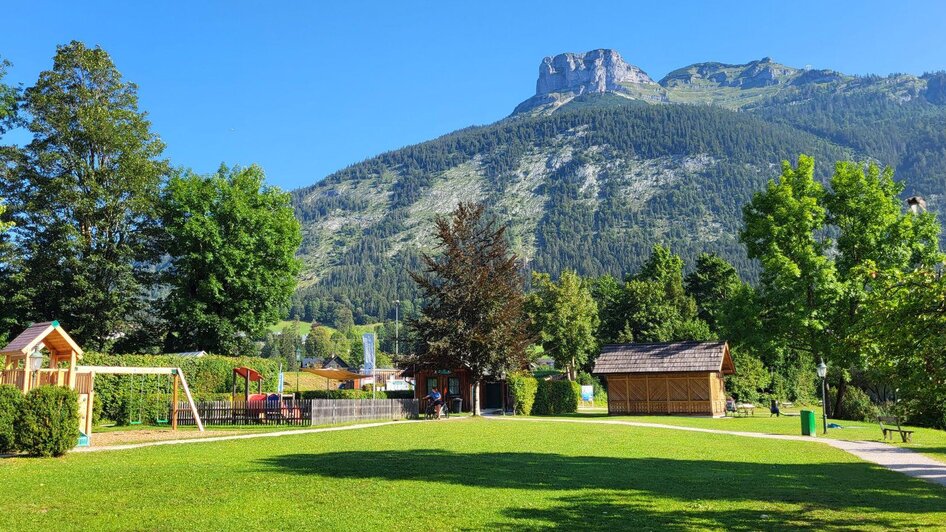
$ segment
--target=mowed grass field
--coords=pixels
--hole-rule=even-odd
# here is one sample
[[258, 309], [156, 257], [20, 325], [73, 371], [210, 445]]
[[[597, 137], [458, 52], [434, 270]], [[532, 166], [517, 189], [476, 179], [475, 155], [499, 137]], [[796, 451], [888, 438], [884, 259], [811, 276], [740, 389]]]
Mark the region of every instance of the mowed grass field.
[[[798, 408], [787, 410], [795, 415], [771, 417], [767, 408], [758, 408], [753, 417], [731, 417], [721, 418], [677, 416], [608, 416], [606, 409], [587, 411], [565, 417], [584, 419], [599, 419], [618, 420], [741, 432], [755, 432], [773, 434], [801, 435], [801, 422], [798, 416]], [[829, 428], [827, 434], [823, 433], [823, 425], [820, 407], [804, 407], [815, 411], [818, 431], [817, 437], [857, 441], [872, 441], [885, 442], [878, 422], [839, 420], [828, 419], [828, 423], [840, 424], [844, 428]], [[904, 425], [903, 429], [914, 430], [911, 443], [902, 443], [899, 433], [894, 435], [886, 443], [909, 448], [946, 463], [946, 431]]]
[[532, 529], [806, 529], [829, 530], [900, 529], [946, 527], [946, 488], [882, 469], [818, 443], [774, 441], [660, 429], [585, 424], [491, 421], [480, 418], [451, 421], [404, 423], [355, 430], [213, 443], [201, 443], [95, 453], [74, 453], [58, 459], [0, 459], [0, 530], [304, 530], [442, 530], [495, 528]]

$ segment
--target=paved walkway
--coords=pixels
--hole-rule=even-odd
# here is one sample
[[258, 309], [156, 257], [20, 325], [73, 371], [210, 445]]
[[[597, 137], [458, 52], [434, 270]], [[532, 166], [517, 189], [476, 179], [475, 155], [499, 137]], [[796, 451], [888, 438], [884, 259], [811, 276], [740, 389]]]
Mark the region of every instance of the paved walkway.
[[328, 432], [363, 429], [394, 424], [415, 423], [419, 421], [406, 420], [368, 423], [330, 427], [307, 429], [298, 429], [273, 432], [267, 432], [208, 437], [194, 437], [171, 440], [163, 440], [139, 443], [104, 446], [79, 447], [75, 448], [70, 452], [98, 452], [135, 449], [163, 445], [171, 445], [214, 442], [261, 438], [267, 438]]
[[798, 435], [784, 435], [700, 428], [653, 423], [613, 420], [589, 420], [554, 418], [543, 419], [514, 416], [490, 416], [485, 419], [527, 422], [551, 422], [604, 424], [688, 431], [756, 438], [811, 442], [825, 444], [847, 452], [865, 461], [877, 464], [893, 471], [946, 486], [946, 464], [907, 448], [899, 447], [879, 442], [837, 440], [828, 438], [815, 438]]

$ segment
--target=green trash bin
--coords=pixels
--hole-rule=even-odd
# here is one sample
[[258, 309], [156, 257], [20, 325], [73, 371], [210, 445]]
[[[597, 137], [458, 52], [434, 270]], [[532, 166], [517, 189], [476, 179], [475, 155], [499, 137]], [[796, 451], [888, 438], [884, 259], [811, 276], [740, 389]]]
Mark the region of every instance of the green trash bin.
[[802, 410], [800, 413], [802, 435], [811, 436], [815, 436], [817, 435], [815, 412], [808, 410]]

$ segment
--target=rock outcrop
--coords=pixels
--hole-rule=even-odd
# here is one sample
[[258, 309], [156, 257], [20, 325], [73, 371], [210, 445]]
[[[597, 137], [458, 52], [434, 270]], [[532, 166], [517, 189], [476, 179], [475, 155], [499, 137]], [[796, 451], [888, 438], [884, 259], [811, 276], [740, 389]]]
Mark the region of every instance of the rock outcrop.
[[536, 86], [536, 95], [571, 92], [578, 94], [589, 92], [625, 91], [623, 84], [656, 84], [653, 80], [641, 69], [624, 61], [617, 51], [608, 49], [599, 49], [584, 53], [566, 53], [544, 58], [539, 69], [539, 75]]
[[518, 106], [513, 114], [543, 107], [556, 107], [569, 101], [578, 95], [610, 92], [634, 99], [663, 100], [661, 87], [645, 72], [636, 66], [626, 62], [617, 51], [610, 49], [598, 49], [583, 53], [566, 53], [544, 58], [540, 65], [535, 95]]

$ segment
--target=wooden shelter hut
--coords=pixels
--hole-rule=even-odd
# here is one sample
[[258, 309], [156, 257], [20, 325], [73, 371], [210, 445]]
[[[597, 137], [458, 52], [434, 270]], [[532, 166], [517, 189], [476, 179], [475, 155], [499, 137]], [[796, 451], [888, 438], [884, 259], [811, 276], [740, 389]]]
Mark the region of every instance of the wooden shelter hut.
[[724, 416], [726, 396], [724, 377], [735, 372], [727, 342], [676, 342], [672, 343], [641, 343], [605, 345], [595, 364], [593, 373], [605, 379], [608, 393], [608, 411], [610, 415], [643, 414], [676, 414]]

